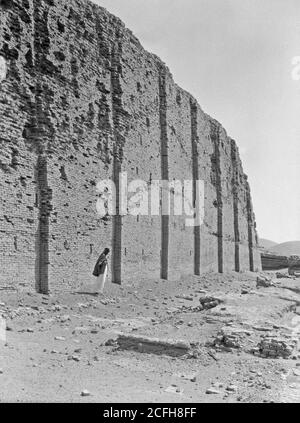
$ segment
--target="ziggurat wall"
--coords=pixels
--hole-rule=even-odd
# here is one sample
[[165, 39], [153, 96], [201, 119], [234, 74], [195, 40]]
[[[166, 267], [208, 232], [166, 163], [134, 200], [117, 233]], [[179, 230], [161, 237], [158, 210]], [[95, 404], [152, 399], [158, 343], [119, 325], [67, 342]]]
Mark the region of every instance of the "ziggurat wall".
[[[204, 113], [194, 98], [175, 84], [168, 68], [160, 59], [144, 50], [140, 43], [118, 18], [90, 2], [73, 0], [1, 0], [0, 5], [0, 54], [7, 63], [7, 74], [0, 86], [0, 233], [0, 285], [35, 285], [41, 293], [53, 289], [74, 289], [91, 277], [91, 272], [101, 249], [107, 246], [112, 247], [112, 279], [117, 283], [132, 277], [147, 278], [180, 278], [187, 274], [236, 270], [261, 270], [260, 255], [257, 248], [257, 235], [249, 185], [243, 170], [237, 146], [219, 123]], [[185, 227], [185, 216], [120, 216], [100, 218], [96, 212], [97, 193], [96, 185], [99, 180], [111, 178], [117, 183], [120, 171], [127, 171], [129, 180], [140, 179], [145, 181], [169, 179], [205, 180], [205, 204], [204, 223], [199, 228]]]

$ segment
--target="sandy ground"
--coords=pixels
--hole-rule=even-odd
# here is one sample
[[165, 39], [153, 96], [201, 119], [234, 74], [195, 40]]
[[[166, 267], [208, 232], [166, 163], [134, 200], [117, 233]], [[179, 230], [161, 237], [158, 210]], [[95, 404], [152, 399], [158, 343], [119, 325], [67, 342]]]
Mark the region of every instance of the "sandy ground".
[[[299, 336], [299, 305], [300, 279], [274, 279], [277, 286], [256, 289], [256, 274], [246, 273], [231, 273], [223, 275], [209, 275], [172, 282], [141, 280], [121, 287], [107, 284], [105, 295], [97, 297], [82, 293], [53, 293], [49, 296], [39, 295], [33, 292], [0, 290], [0, 311], [7, 324], [6, 341], [0, 339], [0, 402], [229, 402], [300, 402], [300, 357], [298, 349], [287, 359], [280, 358], [272, 359], [253, 355], [250, 351], [266, 333], [288, 337]], [[138, 334], [164, 339], [185, 340], [197, 345], [197, 353], [179, 357], [119, 349], [114, 341], [119, 333]], [[241, 337], [240, 347], [220, 349], [213, 345], [221, 328], [238, 330]], [[220, 299], [221, 303], [213, 309], [198, 311], [199, 299], [207, 294]], [[81, 396], [84, 390], [88, 391], [87, 396]]]

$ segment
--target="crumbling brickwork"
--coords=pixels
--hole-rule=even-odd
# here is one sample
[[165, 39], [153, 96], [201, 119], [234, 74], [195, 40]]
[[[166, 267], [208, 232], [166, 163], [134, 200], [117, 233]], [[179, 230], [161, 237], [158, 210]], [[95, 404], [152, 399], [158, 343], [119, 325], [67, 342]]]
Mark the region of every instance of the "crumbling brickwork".
[[[34, 286], [42, 293], [52, 289], [74, 289], [89, 280], [96, 259], [103, 247], [112, 247], [111, 276], [115, 284], [132, 277], [179, 278], [187, 274], [199, 274], [210, 271], [255, 270], [261, 267], [249, 185], [243, 171], [236, 144], [228, 136], [220, 124], [205, 114], [192, 96], [176, 85], [169, 70], [160, 59], [144, 50], [139, 42], [118, 18], [90, 2], [79, 0], [0, 0], [0, 55], [6, 62], [7, 72], [0, 85], [0, 187], [1, 191], [0, 230], [1, 285]], [[111, 179], [118, 183], [121, 170], [127, 172], [129, 181], [140, 179], [149, 183], [153, 180], [192, 180], [195, 194], [195, 180], [205, 180], [205, 209], [203, 226], [194, 228], [185, 226], [185, 216], [163, 215], [138, 216], [122, 215], [99, 217], [96, 212], [97, 193], [96, 185], [99, 180]]]

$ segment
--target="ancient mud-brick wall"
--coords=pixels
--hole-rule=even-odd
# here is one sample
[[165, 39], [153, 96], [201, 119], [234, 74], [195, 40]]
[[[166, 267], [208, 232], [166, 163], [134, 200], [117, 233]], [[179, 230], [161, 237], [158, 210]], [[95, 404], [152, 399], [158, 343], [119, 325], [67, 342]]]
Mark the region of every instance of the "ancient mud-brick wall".
[[[7, 72], [0, 85], [0, 257], [1, 263], [0, 284], [35, 286], [39, 290], [75, 288], [90, 280], [95, 259], [104, 246], [112, 247], [111, 273], [114, 282], [134, 277], [178, 278], [187, 274], [200, 274], [208, 271], [253, 270], [261, 268], [249, 185], [243, 172], [236, 145], [228, 136], [220, 124], [205, 114], [192, 96], [176, 85], [168, 68], [155, 56], [145, 51], [138, 41], [119, 19], [90, 2], [75, 0], [0, 0], [0, 57], [6, 62]], [[121, 172], [127, 172], [128, 181], [139, 179], [145, 182], [145, 191], [153, 180], [192, 180], [195, 192], [195, 180], [202, 179], [205, 183], [203, 226], [194, 228], [185, 226], [185, 216], [161, 215], [160, 211], [149, 216], [97, 216], [96, 203], [99, 196], [96, 187], [98, 181], [111, 178], [117, 183]], [[116, 201], [117, 212], [121, 205]]]

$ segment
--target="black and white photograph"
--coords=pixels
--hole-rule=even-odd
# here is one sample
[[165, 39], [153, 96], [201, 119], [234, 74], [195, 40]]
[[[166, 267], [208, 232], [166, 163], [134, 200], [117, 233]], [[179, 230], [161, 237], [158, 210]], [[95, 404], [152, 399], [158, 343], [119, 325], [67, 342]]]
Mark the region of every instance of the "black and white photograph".
[[300, 403], [300, 0], [0, 0], [0, 404], [93, 404], [99, 407], [98, 417], [134, 421], [166, 418], [200, 420], [199, 404], [233, 404]]

